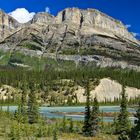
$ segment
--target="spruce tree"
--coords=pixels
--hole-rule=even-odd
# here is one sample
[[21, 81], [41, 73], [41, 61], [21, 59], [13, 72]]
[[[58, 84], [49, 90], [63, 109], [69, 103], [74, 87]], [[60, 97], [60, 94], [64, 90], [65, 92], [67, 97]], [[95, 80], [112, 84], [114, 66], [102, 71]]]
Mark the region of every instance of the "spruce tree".
[[117, 115], [115, 115], [113, 120], [112, 127], [113, 128], [112, 133], [116, 133], [118, 128], [118, 119]]
[[15, 110], [14, 117], [18, 122], [22, 122], [23, 121], [23, 117], [21, 113], [21, 103], [18, 103], [18, 108], [16, 112]]
[[90, 109], [90, 95], [89, 88], [89, 84], [87, 81], [86, 88], [86, 100], [85, 113], [84, 124], [83, 128], [82, 132], [83, 130], [83, 135], [86, 136], [90, 136], [91, 130], [90, 117], [91, 112]]
[[128, 134], [124, 131], [119, 135], [118, 140], [130, 140]]
[[69, 132], [72, 133], [74, 130], [73, 125], [73, 121], [71, 117], [70, 122]]
[[28, 102], [28, 122], [31, 124], [39, 122], [38, 121], [39, 114], [38, 109], [39, 111], [36, 99], [35, 90], [35, 88], [34, 83], [31, 82], [29, 86], [30, 90]]
[[53, 131], [53, 140], [58, 140], [57, 134], [57, 130], [55, 128]]
[[140, 140], [140, 102], [139, 100], [139, 105], [135, 115], [134, 116], [136, 119], [134, 122], [135, 125], [133, 129], [132, 127], [131, 136], [132, 140]]
[[21, 113], [24, 117], [26, 114], [26, 106], [25, 108], [26, 104], [26, 90], [24, 84], [23, 87], [20, 89], [22, 89], [21, 98]]
[[129, 119], [129, 113], [127, 109], [127, 105], [128, 103], [127, 98], [125, 94], [125, 88], [123, 85], [122, 91], [122, 95], [120, 96], [122, 96], [120, 108], [122, 108], [120, 110], [120, 114], [118, 116], [117, 121], [118, 125], [117, 123], [116, 128], [117, 126], [116, 131], [117, 134], [122, 134], [120, 135], [124, 134], [128, 134], [130, 131], [131, 127], [131, 123]]
[[65, 132], [66, 132], [66, 116], [64, 115], [62, 123], [62, 131]]
[[90, 118], [91, 130], [91, 134], [90, 135], [95, 137], [99, 131], [99, 120], [100, 122], [99, 113], [99, 106], [96, 96], [94, 99], [91, 115]]
[[22, 90], [21, 94], [21, 98], [18, 102], [18, 110], [16, 111], [15, 112], [14, 116], [17, 121], [20, 122], [26, 122], [27, 120], [27, 111], [25, 105], [26, 107], [26, 94], [24, 85], [20, 85], [22, 86], [21, 89]]

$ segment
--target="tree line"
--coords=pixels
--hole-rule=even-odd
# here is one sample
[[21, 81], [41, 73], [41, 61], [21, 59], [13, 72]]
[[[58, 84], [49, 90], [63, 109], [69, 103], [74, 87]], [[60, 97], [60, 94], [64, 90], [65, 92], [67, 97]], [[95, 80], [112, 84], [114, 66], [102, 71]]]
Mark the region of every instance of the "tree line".
[[45, 71], [27, 71], [23, 69], [14, 69], [12, 68], [8, 69], [4, 68], [0, 68], [0, 84], [5, 84], [10, 85], [15, 87], [19, 87], [21, 83], [27, 83], [27, 86], [29, 82], [33, 81], [37, 84], [44, 85], [47, 83], [51, 83], [52, 80], [67, 79], [71, 79], [74, 81], [79, 81], [79, 82], [86, 78], [91, 79], [89, 78], [95, 79], [95, 78], [97, 79], [108, 78], [108, 77], [119, 82], [120, 84], [132, 87], [140, 88], [140, 82], [139, 78], [140, 76], [140, 72], [137, 72], [132, 70], [128, 70], [105, 68], [82, 68], [71, 70], [64, 70], [58, 71], [60, 70], [49, 69]]

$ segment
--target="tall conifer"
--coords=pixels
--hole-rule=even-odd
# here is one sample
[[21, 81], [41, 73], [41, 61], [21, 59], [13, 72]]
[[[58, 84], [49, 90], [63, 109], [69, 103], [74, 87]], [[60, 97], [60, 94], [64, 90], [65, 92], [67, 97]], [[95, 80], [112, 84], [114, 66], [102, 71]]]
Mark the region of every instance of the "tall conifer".
[[37, 111], [39, 111], [36, 99], [35, 90], [35, 86], [33, 82], [31, 82], [29, 86], [30, 90], [28, 102], [28, 121], [30, 124], [37, 123], [38, 122], [39, 112]]
[[97, 98], [95, 96], [92, 109], [90, 120], [91, 128], [91, 136], [96, 136], [99, 131], [99, 120], [100, 122], [99, 113], [99, 106]]
[[135, 115], [134, 116], [136, 119], [134, 122], [135, 125], [133, 129], [132, 127], [131, 135], [131, 139], [134, 140], [140, 140], [140, 102], [139, 100], [139, 105]]
[[86, 100], [85, 113], [84, 124], [83, 128], [82, 132], [83, 130], [83, 135], [86, 136], [90, 136], [91, 130], [90, 117], [91, 112], [90, 109], [90, 95], [89, 86], [89, 82], [87, 82], [86, 85]]
[[[128, 102], [127, 98], [125, 94], [125, 88], [123, 85], [122, 89], [122, 93], [121, 97], [122, 96], [120, 108], [121, 108], [120, 110], [120, 114], [118, 116], [117, 123], [119, 123], [115, 126], [117, 126], [116, 131], [117, 134], [121, 134], [120, 135], [119, 137], [123, 137], [121, 136], [126, 137], [127, 137], [128, 133], [129, 134], [131, 127], [131, 123], [129, 119], [129, 113], [127, 109]], [[125, 135], [127, 136], [124, 136]]]

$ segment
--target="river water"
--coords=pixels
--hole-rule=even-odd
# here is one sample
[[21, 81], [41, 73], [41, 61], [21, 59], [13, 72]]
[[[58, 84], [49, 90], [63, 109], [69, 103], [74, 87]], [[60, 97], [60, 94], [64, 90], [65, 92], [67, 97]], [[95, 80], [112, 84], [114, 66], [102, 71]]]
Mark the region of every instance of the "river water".
[[[57, 112], [62, 112], [67, 114], [65, 115], [67, 119], [68, 118], [72, 118], [74, 120], [82, 120], [80, 121], [84, 120], [84, 115], [70, 115], [66, 113], [72, 112], [76, 112], [75, 113], [79, 112], [83, 112], [85, 111], [85, 107], [81, 106], [79, 107], [40, 107], [39, 110], [40, 114], [45, 117], [52, 118], [63, 118], [64, 114], [58, 113], [54, 113]], [[105, 113], [109, 113], [118, 112], [120, 111], [120, 107], [118, 106], [100, 106], [100, 110], [101, 112], [103, 111]], [[113, 121], [113, 117], [105, 117], [103, 118], [104, 122], [111, 122]], [[9, 111], [14, 112], [16, 109], [17, 111], [17, 106], [9, 106]], [[136, 110], [132, 108], [128, 108], [128, 110], [130, 113], [134, 113], [135, 111]], [[2, 108], [3, 110], [7, 110], [7, 106], [3, 106]], [[134, 121], [135, 118], [134, 117], [130, 117], [130, 120]]]

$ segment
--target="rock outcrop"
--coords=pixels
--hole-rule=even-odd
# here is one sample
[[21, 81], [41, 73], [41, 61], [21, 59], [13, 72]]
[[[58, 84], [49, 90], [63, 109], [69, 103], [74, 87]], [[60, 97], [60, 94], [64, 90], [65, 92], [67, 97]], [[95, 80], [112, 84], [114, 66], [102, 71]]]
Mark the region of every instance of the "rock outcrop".
[[33, 18], [31, 21], [31, 24], [36, 23], [38, 23], [45, 24], [43, 23], [48, 24], [46, 23], [50, 24], [53, 24], [54, 20], [54, 16], [47, 13], [41, 12], [39, 13], [37, 13]]
[[0, 100], [13, 99], [14, 99], [14, 96], [15, 98], [18, 94], [19, 92], [20, 91], [15, 88], [11, 86], [5, 85], [4, 85], [0, 87]]
[[[90, 93], [92, 98], [94, 98], [96, 96], [99, 101], [102, 102], [109, 101], [113, 102], [116, 99], [120, 99], [122, 91], [122, 85], [115, 81], [108, 78], [105, 78], [100, 80], [100, 84], [94, 89], [96, 90], [92, 90]], [[126, 87], [125, 89], [128, 100], [131, 98], [131, 99], [135, 99], [135, 98], [140, 96], [140, 89], [135, 88], [131, 87]], [[76, 93], [79, 100], [79, 102], [86, 102], [86, 96], [84, 96], [85, 90], [84, 88], [80, 87], [79, 87], [77, 91], [74, 93]]]
[[7, 37], [17, 30], [17, 29], [20, 25], [16, 20], [4, 12], [5, 11], [0, 10], [0, 40], [3, 40], [3, 38]]
[[15, 20], [3, 12], [1, 12], [0, 16], [1, 34], [0, 38], [3, 40], [0, 43], [0, 50], [5, 52], [10, 50], [10, 55], [12, 52], [12, 56], [19, 52], [25, 55], [33, 56], [41, 58], [49, 57], [55, 60], [63, 60], [68, 61], [72, 59], [76, 64], [82, 63], [87, 64], [87, 62], [92, 63], [96, 66], [105, 67], [116, 67], [127, 68], [136, 70], [140, 71], [140, 42], [130, 33], [128, 31], [122, 22], [115, 19], [97, 10], [93, 9], [81, 10], [77, 8], [67, 8], [59, 13], [56, 17], [47, 13], [39, 13], [35, 15], [33, 19], [29, 22], [25, 24], [21, 25]]
[[98, 34], [107, 36], [115, 38], [122, 37], [122, 38], [132, 42], [139, 43], [134, 37], [131, 33], [129, 33], [127, 29], [121, 21], [116, 20], [109, 16], [95, 9], [79, 10], [81, 9], [73, 8], [68, 8], [61, 12], [60, 12], [56, 18], [56, 23], [58, 24], [65, 23], [72, 24], [76, 24], [81, 28], [80, 33], [83, 35], [89, 35]]

